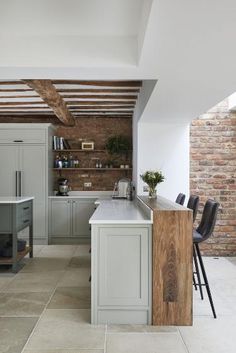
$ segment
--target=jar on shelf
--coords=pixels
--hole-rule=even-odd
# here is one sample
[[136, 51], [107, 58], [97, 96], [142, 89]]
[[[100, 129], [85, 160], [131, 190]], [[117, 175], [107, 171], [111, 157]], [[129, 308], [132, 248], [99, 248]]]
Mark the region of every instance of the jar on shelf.
[[54, 163], [54, 168], [62, 168], [63, 166], [62, 160], [60, 156], [58, 154], [55, 158]]
[[67, 156], [65, 156], [67, 155], [63, 156], [62, 165], [63, 168], [68, 168], [69, 166], [69, 162]]

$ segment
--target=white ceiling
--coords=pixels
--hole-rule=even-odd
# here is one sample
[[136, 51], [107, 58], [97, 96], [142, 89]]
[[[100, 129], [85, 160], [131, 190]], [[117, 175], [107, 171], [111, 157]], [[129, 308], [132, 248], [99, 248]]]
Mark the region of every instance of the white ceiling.
[[[236, 91], [236, 46], [234, 45], [236, 32], [236, 0], [200, 0], [196, 1], [182, 0], [175, 1], [171, 0], [123, 0], [45, 1], [9, 1], [0, 1], [0, 79], [33, 78], [98, 79], [108, 80], [137, 79], [158, 79], [157, 83], [141, 118], [146, 121], [189, 121], [198, 116], [231, 94]], [[35, 15], [31, 17], [29, 8], [33, 6]], [[25, 10], [28, 15], [27, 20], [24, 16]], [[76, 22], [80, 22], [76, 28]]]
[[141, 13], [143, 4], [143, 0], [70, 0], [42, 0], [38, 1], [32, 0], [8, 0], [0, 2], [0, 29], [1, 35], [34, 36], [46, 35], [53, 36], [67, 35], [74, 36], [137, 36], [139, 31], [139, 26], [141, 18]]

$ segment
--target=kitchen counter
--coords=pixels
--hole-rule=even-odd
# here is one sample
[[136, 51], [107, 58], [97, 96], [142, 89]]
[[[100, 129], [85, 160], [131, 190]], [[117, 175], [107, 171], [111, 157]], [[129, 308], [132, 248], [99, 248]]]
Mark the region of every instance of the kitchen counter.
[[112, 194], [112, 191], [70, 191], [68, 196], [59, 196], [55, 195], [49, 196], [49, 199], [68, 199], [85, 198], [97, 199], [100, 198], [111, 198]]
[[107, 199], [107, 200], [103, 198], [97, 201], [98, 207], [92, 216], [89, 221], [90, 224], [152, 224], [152, 219], [145, 214], [142, 209], [136, 201], [121, 200], [115, 199]]
[[33, 197], [0, 197], [0, 204], [19, 204], [24, 202], [33, 200], [35, 198]]

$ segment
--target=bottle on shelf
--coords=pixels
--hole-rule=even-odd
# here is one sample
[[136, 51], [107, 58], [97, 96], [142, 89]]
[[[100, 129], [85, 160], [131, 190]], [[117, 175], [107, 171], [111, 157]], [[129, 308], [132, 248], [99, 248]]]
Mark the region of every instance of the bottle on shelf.
[[63, 157], [62, 164], [63, 169], [64, 168], [68, 168], [69, 167], [69, 163], [68, 159], [66, 155], [64, 155]]
[[79, 161], [77, 156], [75, 156], [74, 161], [74, 168], [79, 168]]
[[69, 156], [69, 168], [74, 168], [75, 166], [74, 162], [75, 162], [73, 157], [71, 153]]

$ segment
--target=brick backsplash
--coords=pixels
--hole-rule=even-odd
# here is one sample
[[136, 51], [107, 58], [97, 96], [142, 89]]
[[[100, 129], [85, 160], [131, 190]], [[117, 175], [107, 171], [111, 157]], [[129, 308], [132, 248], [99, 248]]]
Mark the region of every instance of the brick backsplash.
[[[115, 135], [123, 135], [129, 138], [132, 146], [132, 118], [100, 117], [96, 117], [76, 118], [76, 124], [72, 127], [68, 127], [59, 122], [59, 120], [55, 117], [45, 116], [41, 118], [13, 117], [0, 117], [0, 123], [52, 123], [56, 128], [55, 135], [64, 137], [67, 139], [72, 139], [76, 140], [76, 147], [79, 148], [81, 143], [79, 139], [95, 141], [95, 149], [103, 149], [106, 142], [109, 137]], [[123, 177], [132, 178], [132, 170], [124, 170], [97, 170], [88, 172], [83, 170], [73, 171], [64, 171], [63, 169], [59, 175], [59, 171], [54, 171], [54, 188], [56, 189], [58, 176], [67, 177], [72, 190], [87, 190], [91, 191], [96, 190], [101, 190], [105, 191], [113, 190], [114, 184], [116, 181]], [[109, 158], [110, 158], [108, 154], [103, 152], [99, 153], [80, 153], [73, 153], [74, 156], [77, 156], [80, 161], [80, 166], [89, 167], [95, 167], [96, 162], [91, 160], [94, 157], [98, 157], [104, 165]], [[129, 164], [132, 168], [132, 152], [130, 152], [127, 158], [119, 159], [120, 164]], [[92, 187], [85, 189], [84, 186], [84, 182], [92, 182]]]
[[190, 136], [190, 181], [191, 193], [199, 195], [201, 203], [200, 210], [196, 224], [198, 224], [205, 201], [209, 198], [214, 199], [220, 203], [220, 209], [213, 237], [202, 244], [202, 248], [207, 255], [218, 255], [231, 256], [236, 255], [236, 113], [228, 112], [228, 102], [225, 100], [202, 116], [192, 121]]

